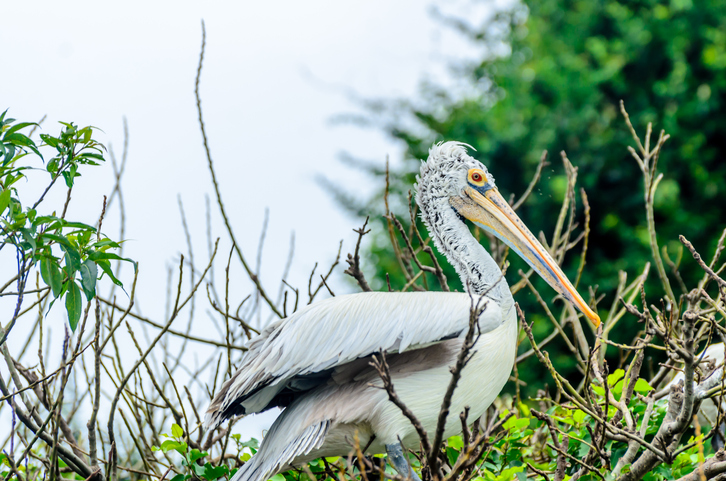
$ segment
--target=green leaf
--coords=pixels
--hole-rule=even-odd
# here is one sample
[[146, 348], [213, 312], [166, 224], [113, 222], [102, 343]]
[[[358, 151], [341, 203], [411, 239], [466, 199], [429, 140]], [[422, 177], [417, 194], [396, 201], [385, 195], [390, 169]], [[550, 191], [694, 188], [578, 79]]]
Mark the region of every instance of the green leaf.
[[644, 379], [643, 378], [639, 378], [636, 382], [634, 389], [637, 392], [647, 392], [653, 390], [654, 388], [650, 386], [648, 382]]
[[55, 148], [60, 144], [60, 140], [47, 134], [40, 134], [40, 138], [48, 145]]
[[111, 268], [109, 261], [105, 260], [96, 260], [97, 265], [109, 276], [114, 284], [118, 286], [123, 288], [123, 283], [115, 277]]
[[48, 233], [47, 232], [42, 234], [42, 237], [50, 239], [55, 241], [62, 246], [73, 249], [73, 247], [69, 240], [64, 236], [56, 234]]
[[608, 385], [612, 386], [622, 379], [625, 375], [625, 371], [622, 369], [616, 369], [612, 374], [608, 375], [607, 379]]
[[186, 480], [191, 478], [191, 476], [187, 474], [179, 474], [175, 476], [169, 481], [186, 481]]
[[0, 215], [2, 214], [9, 205], [10, 203], [11, 190], [8, 188], [0, 192]]
[[134, 269], [137, 270], [137, 263], [131, 259], [121, 257], [116, 254], [107, 252], [97, 251], [90, 251], [88, 254], [88, 258], [95, 261], [102, 260], [118, 260], [130, 262], [134, 265]]
[[80, 266], [81, 282], [87, 301], [91, 300], [95, 297], [96, 291], [96, 285], [98, 274], [97, 266], [95, 262], [89, 259], [88, 259]]
[[38, 126], [38, 124], [33, 122], [22, 122], [15, 124], [9, 128], [6, 132], [6, 136], [24, 128], [30, 126]]
[[67, 171], [65, 170], [60, 173], [63, 175], [66, 185], [69, 189], [73, 187], [74, 182], [73, 179], [78, 176], [76, 173], [77, 168], [75, 164], [70, 166], [70, 170]]
[[167, 451], [175, 450], [181, 454], [185, 455], [188, 449], [187, 443], [174, 440], [167, 440], [162, 443], [160, 447], [163, 452], [169, 452]]
[[61, 245], [61, 249], [65, 252], [65, 267], [66, 273], [70, 279], [73, 279], [76, 272], [80, 269], [81, 263], [81, 259], [80, 255], [74, 248]]
[[64, 221], [63, 225], [64, 227], [68, 227], [86, 230], [88, 230], [95, 233], [96, 232], [96, 228], [87, 224], [79, 222], [66, 222]]
[[448, 446], [452, 448], [457, 450], [461, 450], [462, 449], [464, 445], [463, 440], [461, 436], [453, 436], [448, 439]]
[[85, 246], [89, 243], [90, 238], [93, 234], [93, 232], [89, 230], [81, 230], [80, 232], [76, 231], [77, 233], [74, 237], [79, 246]]
[[14, 159], [15, 155], [16, 148], [12, 145], [8, 144], [8, 145], [3, 147], [7, 149], [8, 150], [4, 153], [5, 161], [6, 162], [8, 162]]
[[204, 465], [204, 470], [202, 476], [205, 480], [212, 481], [227, 475], [229, 472], [229, 468], [224, 464], [216, 467], [212, 466], [209, 462]]
[[51, 289], [54, 297], [58, 297], [61, 294], [63, 278], [61, 270], [56, 259], [52, 257], [43, 257], [40, 262], [41, 276], [45, 282]]
[[34, 225], [46, 224], [55, 221], [62, 221], [61, 219], [57, 217], [52, 215], [47, 215], [49, 216], [37, 216], [34, 222]]
[[455, 465], [456, 462], [460, 454], [460, 452], [450, 447], [447, 447], [445, 451], [448, 459], [451, 466]]
[[504, 423], [502, 427], [506, 430], [517, 429], [521, 429], [528, 426], [530, 422], [530, 420], [526, 418], [518, 418], [512, 417]]
[[[11, 186], [20, 179], [24, 179], [26, 177], [20, 173], [23, 170], [28, 170], [24, 168], [17, 168], [19, 169], [14, 169], [10, 172], [16, 172], [18, 175], [13, 175], [10, 173], [7, 174], [4, 180], [5, 189]], [[12, 198], [11, 201], [12, 204]]]
[[37, 245], [32, 233], [26, 228], [22, 228], [21, 227], [20, 232], [24, 240], [33, 250], [34, 251], [35, 250]]
[[282, 474], [278, 473], [270, 478], [269, 481], [285, 481], [285, 477]]
[[18, 133], [13, 133], [7, 134], [7, 132], [3, 139], [3, 141], [7, 143], [11, 143], [18, 146], [26, 147], [35, 146], [32, 140], [26, 136], [22, 134]]
[[574, 422], [580, 424], [578, 423], [582, 423], [585, 419], [586, 415], [582, 410], [576, 409], [573, 413], [572, 417]]
[[73, 332], [76, 329], [82, 312], [82, 301], [80, 289], [76, 283], [71, 280], [69, 288], [66, 294], [65, 304], [71, 329]]
[[202, 452], [195, 448], [193, 449], [192, 449], [189, 455], [189, 459], [190, 463], [192, 463], [199, 459], [200, 459], [208, 455], [208, 452]]
[[239, 442], [239, 446], [242, 447], [246, 447], [257, 450], [259, 449], [259, 441], [255, 438], [251, 438], [250, 440], [242, 442]]
[[102, 155], [94, 153], [86, 152], [76, 157], [79, 158], [90, 158], [102, 161], [105, 161], [105, 159]]
[[109, 239], [104, 239], [93, 244], [90, 246], [96, 248], [105, 247], [109, 246], [115, 248], [120, 248], [120, 244], [116, 242]]
[[172, 432], [172, 436], [175, 438], [182, 438], [184, 433], [183, 429], [177, 424], [175, 422], [172, 426], [171, 430]]

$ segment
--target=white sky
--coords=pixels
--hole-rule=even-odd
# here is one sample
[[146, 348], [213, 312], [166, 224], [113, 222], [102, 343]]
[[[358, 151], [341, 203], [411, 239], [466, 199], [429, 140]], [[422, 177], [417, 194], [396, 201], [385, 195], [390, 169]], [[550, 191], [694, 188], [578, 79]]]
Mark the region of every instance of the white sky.
[[[0, 78], [0, 111], [9, 108], [11, 117], [32, 122], [47, 114], [42, 131], [57, 134], [59, 120], [97, 126], [105, 131], [98, 136], [120, 156], [123, 139], [122, 117], [127, 117], [130, 134], [129, 156], [124, 181], [127, 221], [125, 254], [140, 262], [139, 303], [145, 314], [159, 319], [164, 313], [166, 270], [186, 248], [177, 203], [178, 194], [184, 203], [199, 265], [205, 261], [204, 194], [213, 194], [198, 126], [193, 90], [201, 38], [201, 18], [206, 21], [207, 45], [201, 91], [208, 135], [227, 208], [243, 251], [253, 260], [266, 207], [271, 210], [262, 278], [277, 287], [292, 231], [296, 234], [296, 256], [289, 282], [303, 287], [314, 263], [330, 264], [341, 238], [345, 240], [343, 255], [353, 249], [359, 220], [348, 218], [314, 180], [321, 173], [344, 184], [353, 194], [362, 196], [370, 186], [336, 159], [341, 150], [382, 163], [388, 153], [394, 163], [400, 156], [400, 147], [376, 132], [349, 126], [330, 126], [331, 116], [358, 110], [347, 93], [376, 97], [413, 96], [424, 75], [448, 82], [446, 60], [477, 54], [471, 45], [433, 20], [429, 12], [432, 3], [415, 0], [325, 1], [321, 0], [263, 2], [43, 1], [3, 2], [0, 36], [3, 69]], [[103, 197], [112, 186], [112, 169], [110, 165], [89, 169], [76, 190], [68, 218], [95, 224]], [[490, 9], [491, 3], [450, 0], [436, 3], [444, 11], [478, 19]], [[103, 231], [117, 239], [118, 212], [111, 211]], [[213, 235], [224, 237], [223, 225], [214, 211]], [[3, 258], [0, 273], [5, 280], [13, 267]], [[338, 279], [334, 287], [346, 289]]]

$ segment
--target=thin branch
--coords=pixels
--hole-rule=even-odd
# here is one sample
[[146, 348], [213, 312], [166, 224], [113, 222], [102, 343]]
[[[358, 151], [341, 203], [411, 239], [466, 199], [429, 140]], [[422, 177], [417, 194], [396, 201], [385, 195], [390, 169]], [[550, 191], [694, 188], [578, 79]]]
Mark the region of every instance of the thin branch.
[[198, 119], [202, 136], [206, 156], [218, 205], [228, 233], [233, 244], [238, 257], [250, 279], [254, 283], [257, 290], [269, 307], [281, 319], [283, 315], [279, 310], [272, 299], [268, 295], [260, 282], [257, 274], [253, 272], [242, 252], [237, 241], [225, 209], [216, 175], [214, 168], [207, 135], [203, 118], [199, 88], [206, 43], [206, 33], [204, 21], [202, 21], [202, 41], [195, 85], [195, 94], [198, 113]]
[[363, 236], [369, 233], [371, 229], [365, 230], [370, 217], [366, 217], [364, 224], [360, 229], [354, 229], [358, 236], [354, 255], [348, 254], [346, 261], [350, 267], [343, 272], [349, 275], [355, 279], [363, 292], [370, 292], [372, 291], [360, 267], [360, 257], [359, 252]]

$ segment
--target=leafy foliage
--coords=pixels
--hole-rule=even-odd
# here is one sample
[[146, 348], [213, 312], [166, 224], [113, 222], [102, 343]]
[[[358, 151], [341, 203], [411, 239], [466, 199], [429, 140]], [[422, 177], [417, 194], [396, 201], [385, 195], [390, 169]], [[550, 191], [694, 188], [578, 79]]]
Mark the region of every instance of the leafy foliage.
[[[406, 232], [418, 253], [426, 247], [411, 233], [424, 226], [413, 217], [400, 219], [404, 229], [393, 230], [389, 219], [374, 214], [405, 211], [419, 166], [434, 141], [457, 140], [474, 146], [477, 157], [489, 167], [503, 193], [524, 193], [538, 168], [542, 150], [565, 151], [576, 161], [577, 178], [587, 194], [590, 217], [586, 268], [579, 271], [571, 255], [562, 268], [582, 286], [592, 286], [601, 307], [611, 305], [611, 339], [630, 344], [633, 334], [644, 329], [632, 317], [616, 315], [620, 295], [632, 302], [644, 292], [669, 295], [667, 283], [680, 287], [673, 297], [682, 303], [689, 288], [704, 285], [697, 265], [683, 261], [688, 255], [677, 236], [684, 235], [709, 252], [715, 251], [723, 225], [720, 205], [726, 204], [726, 165], [722, 160], [725, 145], [719, 126], [725, 122], [726, 64], [726, 5], [718, 1], [674, 1], [669, 3], [629, 0], [584, 1], [526, 0], [504, 10], [480, 26], [461, 18], [440, 18], [486, 52], [478, 59], [452, 68], [466, 88], [453, 92], [428, 82], [414, 99], [365, 101], [365, 115], [347, 117], [348, 121], [382, 130], [406, 148], [403, 163], [387, 168], [348, 156], [346, 162], [378, 179], [381, 189], [363, 203], [332, 185], [327, 185], [341, 205], [358, 216], [372, 215], [374, 233], [366, 264], [374, 270], [373, 289], [412, 287], [400, 260], [406, 255], [402, 233]], [[534, 232], [549, 232], [568, 193], [570, 173], [551, 160], [534, 191], [521, 208], [521, 216]], [[653, 163], [666, 172], [664, 178], [651, 178], [645, 199], [638, 167], [624, 147], [634, 138], [620, 116], [620, 100], [633, 112], [632, 123], [639, 128], [651, 122], [671, 134], [668, 147]], [[671, 462], [657, 465], [644, 479], [676, 479], [689, 473], [712, 452], [695, 433]], [[567, 453], [581, 460], [588, 449], [573, 441], [591, 439], [589, 415], [559, 405], [542, 411], [556, 419], [571, 441]], [[541, 400], [552, 380], [541, 363], [524, 363], [518, 367], [524, 396]], [[578, 366], [557, 338], [548, 347], [558, 371], [579, 382], [583, 366]], [[531, 316], [535, 336], [545, 337], [551, 329], [535, 297], [519, 294], [517, 300]], [[538, 465], [536, 457], [528, 457], [538, 442], [526, 437], [525, 459], [551, 475], [556, 470], [554, 449], [546, 447], [548, 463]], [[636, 394], [629, 405], [642, 421], [649, 384], [642, 377], [634, 383]], [[654, 244], [665, 268], [666, 284], [647, 272]], [[654, 435], [665, 414], [662, 400], [655, 403], [646, 436]], [[626, 451], [626, 444], [609, 440], [606, 449], [613, 467]], [[455, 273], [442, 258], [438, 260], [453, 287], [461, 289]], [[506, 256], [510, 280], [523, 265], [515, 256]], [[524, 404], [517, 416], [530, 419], [532, 428], [543, 430], [543, 421], [528, 416]], [[437, 277], [422, 271], [423, 286], [438, 289]], [[642, 222], [646, 205], [652, 205], [653, 225]], [[592, 393], [602, 401], [606, 388], [594, 383]], [[625, 380], [609, 386], [618, 400]], [[662, 360], [657, 352], [649, 356], [652, 367]], [[623, 365], [623, 350], [620, 359], [609, 360], [617, 366]], [[496, 259], [497, 242], [489, 242]], [[622, 378], [622, 369], [607, 378]]]
[[[111, 251], [120, 247], [119, 243], [101, 235], [96, 228], [87, 223], [65, 220], [65, 206], [61, 216], [54, 212], [45, 215], [39, 214], [40, 204], [59, 178], [63, 178], [70, 194], [82, 166], [96, 166], [105, 160], [103, 156], [104, 147], [93, 138], [93, 127], [80, 128], [74, 124], [61, 122], [63, 128], [57, 137], [47, 134], [39, 134], [43, 142], [39, 145], [21, 131], [39, 126], [29, 122], [19, 122], [7, 117], [5, 110], [0, 117], [0, 250], [10, 244], [16, 249], [19, 266], [19, 280], [23, 279], [29, 269], [38, 263], [43, 281], [50, 288], [54, 301], [64, 296], [70, 328], [75, 331], [81, 316], [83, 303], [82, 292], [88, 303], [95, 297], [100, 268], [117, 286], [123, 286], [113, 273], [110, 260], [134, 261], [122, 258]], [[48, 185], [32, 206], [24, 206], [14, 185], [30, 171], [38, 169], [28, 164], [27, 154], [44, 161], [41, 150], [51, 150], [52, 155], [45, 165], [45, 171], [51, 176]]]
[[[590, 217], [586, 268], [581, 271], [580, 286], [592, 286], [600, 307], [615, 302], [620, 280], [637, 276], [651, 257], [649, 231], [642, 221], [644, 202], [641, 176], [629, 153], [622, 148], [633, 138], [620, 117], [619, 101], [624, 101], [637, 127], [652, 122], [671, 134], [668, 147], [656, 163], [667, 173], [660, 183], [652, 206], [666, 272], [674, 286], [692, 286], [701, 274], [693, 264], [683, 263], [684, 251], [677, 237], [681, 234], [712, 251], [722, 228], [722, 206], [726, 204], [726, 164], [722, 158], [726, 147], [720, 126], [726, 122], [726, 5], [720, 1], [707, 0], [662, 2], [633, 0], [521, 0], [478, 26], [464, 18], [441, 17], [442, 21], [481, 48], [482, 57], [451, 68], [464, 87], [455, 91], [425, 82], [416, 98], [366, 101], [364, 115], [347, 117], [349, 121], [379, 129], [406, 147], [402, 163], [393, 163], [389, 173], [379, 165], [352, 158], [346, 160], [387, 186], [389, 210], [404, 210], [420, 164], [433, 142], [457, 139], [476, 148], [474, 156], [488, 166], [504, 196], [525, 192], [537, 169], [542, 151], [566, 151], [578, 167], [578, 183], [588, 195]], [[329, 184], [339, 204], [355, 215], [370, 216], [374, 226], [366, 265], [375, 271], [370, 283], [377, 291], [390, 284], [396, 290], [407, 285], [390, 242], [384, 212], [383, 187], [363, 203]], [[551, 153], [541, 181], [518, 212], [534, 233], [550, 231], [568, 190], [568, 173]], [[551, 382], [542, 364], [533, 359], [523, 362], [519, 374], [530, 397]], [[551, 329], [534, 296], [525, 292], [515, 297], [532, 319], [534, 334], [545, 337]], [[567, 376], [578, 376], [578, 367], [559, 338], [550, 345], [558, 369]], [[640, 327], [629, 317], [609, 333], [614, 341], [627, 343]], [[517, 271], [527, 268], [517, 256], [509, 255], [507, 275], [511, 285], [520, 280]], [[463, 289], [454, 270], [440, 256], [439, 261], [454, 289]], [[579, 271], [576, 256], [567, 256], [562, 268], [572, 280]], [[648, 293], [665, 292], [655, 276], [649, 276], [644, 287]], [[436, 277], [423, 273], [428, 287], [438, 289]], [[576, 191], [578, 208], [583, 210], [582, 195]], [[546, 292], [543, 282], [535, 278], [532, 283]], [[664, 360], [656, 353], [653, 357], [654, 365]], [[410, 221], [404, 217], [400, 221], [410, 229]]]
[[220, 478], [225, 478], [229, 475], [234, 475], [235, 470], [230, 471], [226, 464], [221, 464], [218, 466], [214, 466], [209, 462], [202, 464], [203, 459], [210, 454], [207, 452], [203, 452], [195, 448], [190, 449], [188, 444], [184, 440], [184, 430], [177, 424], [172, 424], [171, 431], [172, 435], [166, 434], [160, 435], [167, 438], [160, 446], [152, 446], [151, 450], [154, 452], [160, 451], [164, 453], [174, 451], [182, 456], [182, 466], [186, 472], [178, 474], [171, 478], [171, 481], [185, 481], [192, 478], [197, 479], [204, 479], [208, 481], [213, 481]]
[[[427, 82], [416, 98], [391, 101], [375, 99], [366, 103], [367, 114], [351, 120], [379, 128], [406, 147], [405, 161], [390, 172], [390, 205], [404, 205], [420, 163], [433, 142], [456, 139], [474, 146], [477, 157], [490, 167], [503, 193], [523, 193], [535, 172], [542, 150], [565, 151], [578, 163], [580, 184], [588, 194], [592, 214], [588, 268], [583, 271], [582, 284], [595, 285], [608, 295], [616, 289], [619, 270], [631, 273], [642, 270], [649, 247], [648, 233], [641, 223], [643, 199], [637, 168], [622, 147], [631, 139], [619, 117], [620, 99], [633, 113], [633, 124], [643, 126], [650, 121], [672, 134], [672, 144], [658, 161], [667, 172], [654, 202], [655, 220], [667, 259], [678, 267], [684, 250], [676, 238], [682, 233], [698, 245], [713, 247], [726, 198], [726, 164], [722, 160], [726, 145], [720, 128], [726, 121], [726, 4], [717, 0], [690, 0], [667, 2], [631, 0], [533, 0], [517, 3], [481, 25], [473, 25], [463, 18], [442, 18], [484, 52], [482, 58], [452, 68], [459, 81], [465, 84], [464, 95]], [[566, 192], [566, 174], [555, 163], [544, 171], [543, 182], [523, 207], [522, 216], [534, 233], [549, 229]], [[396, 262], [386, 236], [375, 237], [370, 252], [378, 287], [385, 286], [386, 272], [397, 289], [407, 282], [397, 274]], [[362, 205], [337, 190], [337, 199], [352, 212], [364, 216], [384, 210], [381, 190]], [[381, 179], [385, 172], [379, 166], [353, 160], [354, 165]], [[691, 265], [682, 272], [686, 278], [699, 274]], [[658, 292], [659, 283], [648, 283], [649, 292]], [[519, 301], [530, 307], [534, 302], [524, 297]], [[512, 274], [522, 265], [513, 259]], [[571, 276], [575, 270], [566, 263], [565, 271]], [[457, 277], [447, 265], [449, 277]], [[385, 223], [376, 215], [372, 220]]]

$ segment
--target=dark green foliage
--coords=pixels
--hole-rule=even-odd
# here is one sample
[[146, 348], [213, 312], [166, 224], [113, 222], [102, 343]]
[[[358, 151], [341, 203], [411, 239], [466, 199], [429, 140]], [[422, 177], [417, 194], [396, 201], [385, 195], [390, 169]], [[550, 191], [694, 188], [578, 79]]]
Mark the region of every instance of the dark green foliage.
[[[433, 142], [451, 139], [466, 142], [477, 150], [472, 154], [488, 166], [504, 196], [525, 191], [544, 149], [552, 153], [541, 181], [519, 213], [532, 231], [550, 233], [566, 190], [566, 178], [557, 153], [564, 150], [579, 170], [578, 185], [587, 191], [592, 213], [590, 244], [580, 290], [593, 286], [606, 296], [601, 305], [610, 306], [621, 269], [633, 279], [651, 258], [645, 218], [642, 179], [637, 164], [624, 147], [634, 144], [618, 107], [622, 98], [637, 130], [643, 131], [648, 121], [672, 135], [659, 161], [659, 170], [666, 172], [655, 197], [655, 223], [666, 258], [678, 264], [684, 252], [677, 235], [683, 234], [703, 249], [712, 249], [723, 227], [723, 208], [726, 204], [726, 135], [722, 134], [726, 119], [726, 2], [678, 0], [667, 3], [653, 1], [541, 0], [518, 4], [483, 25], [469, 25], [464, 18], [445, 20], [488, 53], [483, 59], [454, 69], [468, 87], [468, 95], [454, 95], [435, 85], [426, 84], [416, 100], [368, 102], [366, 120], [406, 145], [406, 161], [391, 174], [391, 210], [403, 218], [406, 191], [410, 190], [420, 163]], [[385, 234], [373, 240], [370, 266], [376, 266], [377, 288], [383, 288], [387, 272], [395, 289], [405, 285]], [[383, 210], [382, 191], [363, 205], [342, 198], [351, 212], [379, 215]], [[531, 296], [524, 293], [517, 297], [531, 316], [539, 312]], [[510, 254], [509, 284], [518, 281], [519, 260]], [[702, 275], [693, 264], [681, 269], [687, 284]], [[664, 292], [653, 271], [646, 289], [652, 296]], [[574, 279], [577, 248], [565, 261], [564, 271]], [[636, 329], [633, 325], [614, 334], [614, 340], [628, 342]], [[383, 176], [379, 168], [362, 165], [363, 169], [378, 177]], [[454, 288], [456, 275], [443, 261]], [[676, 279], [670, 279], [679, 296]], [[386, 232], [382, 225], [373, 231]]]

